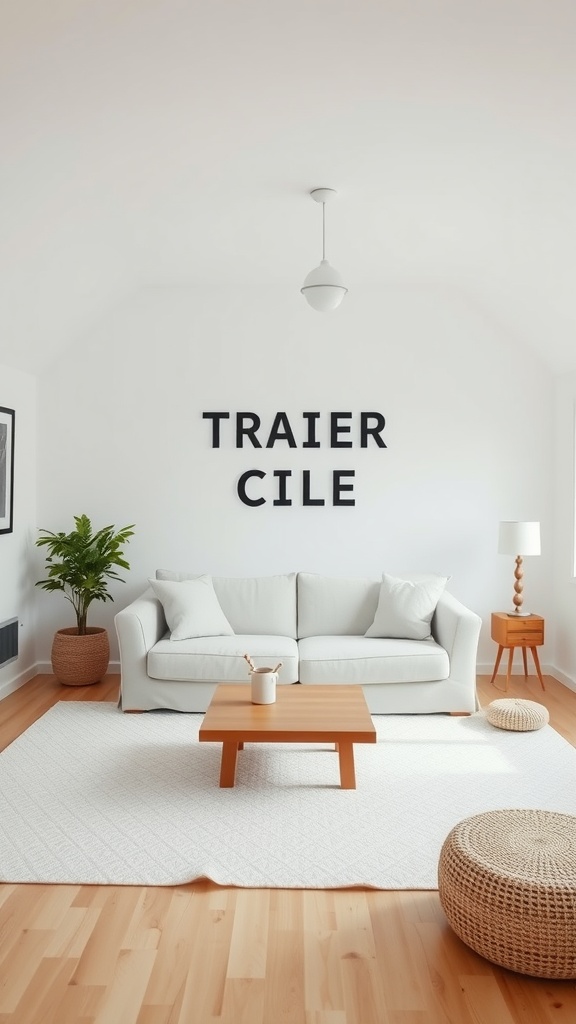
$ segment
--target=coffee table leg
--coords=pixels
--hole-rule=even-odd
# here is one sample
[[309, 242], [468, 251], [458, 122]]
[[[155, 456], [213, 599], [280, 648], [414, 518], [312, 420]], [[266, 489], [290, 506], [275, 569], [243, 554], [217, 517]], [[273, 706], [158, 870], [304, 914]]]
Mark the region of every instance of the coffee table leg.
[[235, 781], [235, 775], [238, 746], [238, 742], [223, 742], [221, 763], [220, 780], [220, 788], [227, 788], [234, 787]]
[[356, 789], [354, 759], [353, 744], [339, 741], [338, 746], [341, 788], [346, 789]]

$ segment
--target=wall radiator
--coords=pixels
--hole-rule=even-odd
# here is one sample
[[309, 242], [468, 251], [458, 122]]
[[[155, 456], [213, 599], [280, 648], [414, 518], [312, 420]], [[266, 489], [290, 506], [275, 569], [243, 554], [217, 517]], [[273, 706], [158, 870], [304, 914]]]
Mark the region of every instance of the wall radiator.
[[0, 623], [0, 666], [8, 662], [16, 659], [18, 655], [18, 617]]

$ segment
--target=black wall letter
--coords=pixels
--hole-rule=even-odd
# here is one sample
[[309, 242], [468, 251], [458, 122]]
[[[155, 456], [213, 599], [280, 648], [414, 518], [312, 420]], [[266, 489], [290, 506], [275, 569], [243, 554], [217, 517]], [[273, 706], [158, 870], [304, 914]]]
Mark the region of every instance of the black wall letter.
[[333, 506], [355, 506], [355, 499], [346, 499], [341, 497], [341, 491], [353, 491], [353, 484], [343, 484], [341, 478], [346, 477], [355, 477], [355, 470], [333, 470]]
[[230, 414], [226, 412], [204, 412], [201, 418], [213, 420], [212, 429], [212, 448], [220, 448], [220, 420], [229, 418]]
[[286, 497], [286, 486], [287, 478], [292, 475], [292, 471], [288, 470], [275, 470], [273, 475], [278, 478], [278, 498], [273, 501], [273, 506], [288, 506], [292, 505], [292, 501]]
[[307, 440], [303, 442], [302, 447], [305, 448], [320, 448], [320, 441], [316, 440], [315, 432], [316, 430], [316, 420], [320, 418], [320, 412], [304, 412], [303, 415], [304, 419], [308, 420], [308, 436]]
[[244, 472], [239, 479], [237, 488], [238, 494], [242, 502], [247, 505], [253, 507], [259, 506], [265, 503], [265, 498], [252, 499], [247, 496], [245, 486], [248, 479], [253, 476], [263, 479], [266, 475], [265, 472], [258, 470], [252, 470]]
[[[266, 448], [272, 448], [277, 440], [287, 440], [290, 448], [295, 448], [297, 447], [291, 427], [287, 416], [285, 412], [277, 412], [266, 444]], [[279, 428], [283, 426], [283, 431]]]
[[303, 470], [302, 474], [303, 482], [303, 493], [302, 506], [321, 506], [325, 505], [325, 499], [310, 499], [310, 470]]
[[338, 439], [338, 434], [343, 433], [350, 433], [350, 425], [346, 424], [342, 425], [338, 423], [338, 418], [352, 418], [352, 412], [332, 412], [330, 417], [331, 423], [331, 448], [352, 448], [352, 440], [342, 441]]
[[[361, 447], [366, 449], [368, 442], [368, 435], [371, 435], [379, 447], [383, 448], [387, 447], [380, 435], [385, 426], [385, 417], [381, 414], [377, 412], [372, 413], [366, 412], [361, 412]], [[376, 419], [376, 426], [369, 426], [369, 419]]]
[[[245, 435], [250, 438], [253, 447], [258, 448], [263, 447], [256, 436], [256, 432], [260, 426], [260, 417], [256, 414], [248, 412], [238, 412], [236, 415], [236, 448], [243, 448], [243, 436]], [[250, 425], [244, 426], [244, 419], [248, 419], [252, 421]]]

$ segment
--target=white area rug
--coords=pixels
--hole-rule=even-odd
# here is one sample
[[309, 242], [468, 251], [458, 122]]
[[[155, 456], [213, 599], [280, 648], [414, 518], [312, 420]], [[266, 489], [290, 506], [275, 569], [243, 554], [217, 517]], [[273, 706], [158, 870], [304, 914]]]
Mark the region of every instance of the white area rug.
[[466, 816], [497, 808], [534, 807], [576, 814], [576, 751], [549, 726], [531, 733], [504, 732], [489, 725], [482, 713], [464, 719], [445, 716], [374, 716], [379, 743], [355, 746], [357, 790], [339, 789], [338, 757], [327, 745], [249, 745], [239, 754], [235, 789], [218, 788], [221, 745], [196, 742], [202, 716], [163, 712], [126, 716], [112, 704], [60, 702], [0, 754], [0, 880], [8, 882], [89, 883], [156, 885], [181, 884], [205, 875], [220, 884], [250, 887], [327, 888], [361, 885], [385, 889], [436, 889], [438, 853], [450, 827]]

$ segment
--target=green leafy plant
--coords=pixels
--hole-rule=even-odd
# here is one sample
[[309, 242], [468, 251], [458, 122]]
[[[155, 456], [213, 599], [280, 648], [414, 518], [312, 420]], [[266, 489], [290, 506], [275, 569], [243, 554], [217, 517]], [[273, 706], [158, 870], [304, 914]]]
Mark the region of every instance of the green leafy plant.
[[117, 531], [114, 525], [107, 526], [94, 533], [90, 519], [85, 514], [74, 518], [76, 529], [69, 533], [55, 533], [42, 529], [35, 545], [47, 547], [49, 553], [46, 558], [48, 578], [35, 583], [47, 591], [61, 591], [74, 607], [79, 635], [85, 635], [88, 608], [93, 601], [113, 601], [108, 589], [108, 580], [122, 580], [114, 567], [129, 570], [130, 566], [123, 556], [123, 546], [134, 533], [133, 524]]

